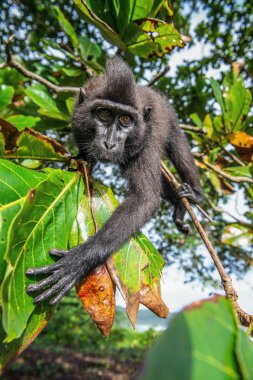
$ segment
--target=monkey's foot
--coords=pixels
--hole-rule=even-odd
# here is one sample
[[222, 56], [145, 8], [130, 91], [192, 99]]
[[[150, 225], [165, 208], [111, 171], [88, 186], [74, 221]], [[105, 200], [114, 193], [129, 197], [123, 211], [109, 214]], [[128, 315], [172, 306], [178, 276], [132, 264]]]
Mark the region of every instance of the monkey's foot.
[[179, 231], [185, 234], [186, 235], [190, 235], [192, 234], [192, 230], [190, 226], [190, 225], [179, 219], [177, 219], [174, 221]]
[[195, 204], [198, 203], [198, 200], [191, 186], [187, 183], [184, 183], [176, 190], [176, 194], [179, 199], [183, 198], [184, 197], [188, 199], [191, 202]]

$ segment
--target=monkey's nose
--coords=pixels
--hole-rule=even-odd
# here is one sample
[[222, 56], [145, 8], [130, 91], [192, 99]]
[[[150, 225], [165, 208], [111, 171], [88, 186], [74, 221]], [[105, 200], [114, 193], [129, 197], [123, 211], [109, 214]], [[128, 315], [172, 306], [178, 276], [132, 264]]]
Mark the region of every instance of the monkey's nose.
[[104, 142], [104, 146], [105, 146], [107, 150], [112, 150], [116, 145], [116, 144], [105, 141]]

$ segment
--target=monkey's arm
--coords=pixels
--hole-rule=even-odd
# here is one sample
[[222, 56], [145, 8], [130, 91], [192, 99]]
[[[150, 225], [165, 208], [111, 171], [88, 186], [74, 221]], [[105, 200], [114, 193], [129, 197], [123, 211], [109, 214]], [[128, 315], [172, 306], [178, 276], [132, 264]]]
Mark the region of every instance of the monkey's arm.
[[178, 172], [183, 182], [182, 186], [175, 192], [165, 180], [163, 180], [166, 198], [173, 202], [175, 206], [173, 217], [175, 223], [180, 231], [187, 234], [191, 232], [189, 225], [184, 222], [184, 218], [186, 210], [181, 200], [182, 197], [186, 197], [190, 202], [197, 204], [203, 200], [203, 195], [200, 183], [198, 170], [194, 162], [194, 158], [190, 150], [190, 147], [184, 134], [180, 129], [175, 120], [172, 127], [170, 139], [167, 148], [167, 152]]
[[51, 254], [61, 258], [55, 264], [43, 267], [28, 269], [27, 274], [32, 276], [43, 274], [48, 276], [39, 282], [28, 287], [28, 292], [39, 292], [39, 294], [35, 299], [35, 303], [43, 301], [51, 298], [50, 305], [54, 305], [75, 285], [89, 274], [93, 269], [107, 260], [111, 254], [117, 250], [134, 234], [135, 234], [150, 217], [160, 204], [160, 193], [154, 190], [145, 191], [148, 189], [147, 184], [143, 183], [143, 189], [136, 189], [131, 192], [129, 197], [117, 208], [111, 217], [99, 232], [83, 244], [66, 251], [52, 250]]

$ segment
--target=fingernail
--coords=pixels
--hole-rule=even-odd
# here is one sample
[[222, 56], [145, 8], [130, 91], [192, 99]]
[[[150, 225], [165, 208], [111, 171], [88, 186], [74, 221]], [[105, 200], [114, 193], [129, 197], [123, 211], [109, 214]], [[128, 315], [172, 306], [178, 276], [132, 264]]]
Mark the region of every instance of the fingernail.
[[29, 275], [34, 273], [34, 269], [31, 268], [26, 271], [26, 275]]

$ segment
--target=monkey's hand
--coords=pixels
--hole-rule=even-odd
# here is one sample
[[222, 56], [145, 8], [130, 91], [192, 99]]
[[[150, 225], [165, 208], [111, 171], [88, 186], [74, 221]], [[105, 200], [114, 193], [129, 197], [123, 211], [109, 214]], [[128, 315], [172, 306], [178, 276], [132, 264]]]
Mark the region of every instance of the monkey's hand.
[[66, 251], [54, 249], [50, 250], [51, 255], [60, 259], [54, 264], [42, 267], [28, 269], [25, 273], [29, 276], [47, 275], [47, 277], [35, 284], [32, 284], [27, 287], [27, 292], [30, 293], [39, 292], [39, 294], [34, 301], [35, 304], [50, 299], [49, 305], [54, 305], [74, 286], [87, 276], [93, 268], [88, 258], [89, 254], [86, 255], [85, 244]]
[[175, 204], [175, 208], [174, 212], [173, 219], [179, 231], [185, 234], [186, 235], [190, 235], [192, 232], [190, 225], [184, 222], [184, 218], [186, 210], [184, 205], [181, 200], [183, 197], [187, 198], [189, 202], [195, 204], [199, 203], [199, 201], [198, 197], [194, 192], [191, 186], [187, 183], [183, 183], [176, 191], [176, 196], [177, 200]]
[[178, 199], [182, 199], [183, 197], [187, 198], [190, 203], [197, 204], [199, 203], [199, 199], [197, 195], [195, 193], [191, 186], [187, 183], [184, 183], [180, 185], [180, 186], [176, 191], [176, 196]]

